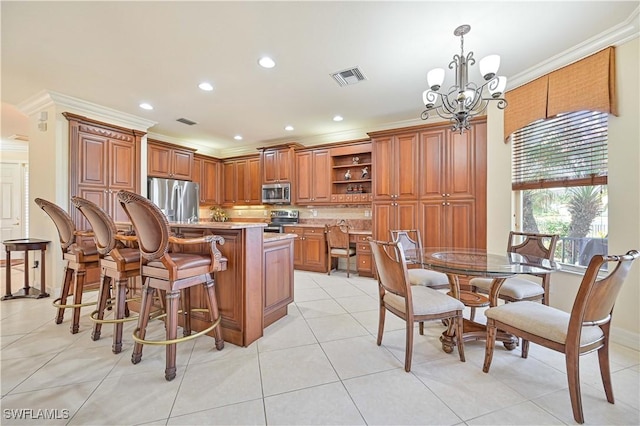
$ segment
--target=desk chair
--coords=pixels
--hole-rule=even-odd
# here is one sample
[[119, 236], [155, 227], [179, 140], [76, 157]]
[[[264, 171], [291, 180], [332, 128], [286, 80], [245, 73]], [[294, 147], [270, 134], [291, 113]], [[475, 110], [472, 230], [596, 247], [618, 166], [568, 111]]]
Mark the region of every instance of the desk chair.
[[[59, 235], [63, 260], [66, 262], [60, 298], [54, 300], [52, 304], [58, 309], [55, 321], [57, 325], [63, 322], [65, 308], [73, 309], [72, 320], [70, 330], [72, 334], [78, 333], [81, 307], [96, 305], [96, 302], [83, 303], [82, 299], [85, 283], [87, 270], [99, 267], [99, 256], [95, 244], [91, 243], [77, 244], [76, 236], [87, 237], [94, 235], [90, 232], [76, 230], [75, 226], [69, 214], [57, 205], [41, 198], [35, 198], [35, 203], [53, 220]], [[70, 295], [74, 296], [73, 304], [67, 304], [67, 299]]]
[[[97, 309], [89, 316], [94, 322], [92, 337], [94, 341], [100, 339], [102, 323], [114, 323], [112, 352], [117, 353], [121, 352], [123, 323], [137, 318], [136, 317], [124, 318], [129, 316], [126, 301], [129, 279], [140, 276], [140, 252], [138, 248], [126, 246], [136, 242], [136, 237], [119, 233], [113, 220], [106, 212], [93, 202], [77, 196], [71, 198], [72, 203], [76, 206], [92, 227], [97, 250], [100, 255], [101, 283], [99, 290]], [[112, 287], [115, 292], [115, 307], [114, 320], [104, 320], [104, 311], [111, 306], [110, 296]]]
[[458, 300], [426, 286], [412, 286], [409, 281], [407, 265], [403, 250], [398, 242], [385, 242], [369, 239], [376, 267], [378, 279], [380, 300], [377, 345], [381, 346], [384, 329], [385, 315], [387, 310], [391, 312], [406, 322], [405, 371], [410, 372], [412, 357], [414, 322], [420, 322], [419, 333], [424, 334], [422, 323], [428, 320], [446, 320], [455, 322], [455, 333], [460, 360], [465, 362], [464, 349], [464, 340], [458, 337], [463, 335], [463, 316], [464, 304]]
[[[498, 329], [522, 338], [522, 358], [528, 358], [529, 341], [565, 354], [565, 358], [570, 398], [575, 422], [584, 423], [579, 376], [579, 357], [597, 350], [602, 381], [608, 402], [614, 403], [613, 388], [611, 380], [609, 360], [609, 345], [610, 323], [616, 299], [633, 262], [640, 256], [638, 251], [633, 250], [621, 256], [612, 256], [596, 255], [591, 260], [580, 285], [570, 314], [546, 305], [529, 301], [505, 304], [487, 309], [485, 313], [487, 320], [487, 335], [485, 356], [483, 371], [488, 374], [490, 368]], [[608, 276], [598, 280], [598, 274], [603, 266], [607, 266]]]
[[[176, 377], [176, 344], [198, 337], [213, 331], [216, 349], [221, 350], [224, 346], [220, 323], [221, 319], [214, 289], [214, 273], [225, 270], [227, 262], [218, 249], [216, 244], [224, 244], [224, 239], [219, 236], [208, 235], [198, 238], [185, 239], [171, 236], [167, 218], [157, 206], [145, 197], [122, 189], [118, 194], [119, 202], [131, 220], [137, 236], [141, 258], [141, 273], [144, 284], [142, 295], [141, 310], [138, 320], [138, 326], [132, 335], [135, 342], [131, 363], [137, 364], [141, 361], [143, 344], [166, 345], [166, 359], [165, 378], [168, 382]], [[166, 340], [158, 341], [145, 340], [145, 336], [155, 290], [165, 291], [166, 331]], [[208, 312], [211, 326], [191, 335], [190, 316], [192, 311]], [[208, 309], [190, 309], [190, 288], [202, 284], [203, 300], [207, 303]], [[200, 244], [207, 246], [207, 254], [175, 252], [170, 249], [170, 245], [182, 246]], [[183, 338], [177, 338], [180, 293], [183, 292]]]
[[338, 267], [339, 258], [346, 258], [347, 262], [347, 277], [350, 277], [350, 258], [356, 255], [356, 250], [350, 246], [349, 231], [348, 225], [325, 225], [325, 232], [327, 237], [328, 251], [328, 275], [330, 275], [333, 268], [333, 259], [336, 258], [336, 271]]

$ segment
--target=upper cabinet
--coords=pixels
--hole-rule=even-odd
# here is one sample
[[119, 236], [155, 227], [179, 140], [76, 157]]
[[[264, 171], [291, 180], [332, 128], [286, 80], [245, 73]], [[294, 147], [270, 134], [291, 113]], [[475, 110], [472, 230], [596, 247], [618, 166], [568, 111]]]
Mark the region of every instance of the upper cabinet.
[[262, 179], [263, 183], [270, 183], [291, 182], [293, 178], [294, 160], [294, 151], [293, 146], [285, 146], [287, 147], [267, 148], [263, 149], [261, 154], [262, 160], [262, 168], [263, 172]]
[[296, 157], [295, 202], [299, 205], [306, 205], [327, 204], [331, 202], [331, 158], [329, 149], [316, 149], [296, 152]]
[[242, 205], [260, 205], [262, 200], [261, 195], [260, 162], [260, 157], [256, 155], [254, 156], [232, 159], [227, 159], [223, 164], [223, 195], [222, 204], [225, 206]]
[[147, 146], [147, 174], [151, 177], [169, 178], [173, 179], [190, 180], [193, 178], [192, 171], [194, 158], [194, 154], [196, 150], [166, 143], [160, 141], [149, 139]]
[[218, 205], [221, 201], [221, 195], [222, 165], [221, 161], [217, 159], [196, 154], [194, 157], [193, 174], [193, 181], [199, 183], [200, 191], [200, 204], [205, 205]]
[[373, 162], [375, 166], [375, 178], [373, 182], [373, 201], [385, 201], [406, 199], [411, 200], [416, 199], [418, 195], [418, 162], [419, 136], [418, 132], [410, 132], [394, 135], [388, 135], [374, 138], [373, 147]]

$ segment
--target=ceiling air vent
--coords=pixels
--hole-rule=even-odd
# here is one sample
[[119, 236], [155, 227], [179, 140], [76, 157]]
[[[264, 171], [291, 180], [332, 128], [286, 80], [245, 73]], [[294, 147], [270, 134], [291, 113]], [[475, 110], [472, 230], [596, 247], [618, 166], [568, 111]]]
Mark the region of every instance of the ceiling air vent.
[[197, 124], [197, 122], [184, 118], [178, 118], [177, 121], [190, 126]]
[[341, 86], [352, 85], [362, 81], [366, 80], [366, 78], [362, 72], [358, 67], [354, 67], [341, 71], [331, 74], [334, 80]]

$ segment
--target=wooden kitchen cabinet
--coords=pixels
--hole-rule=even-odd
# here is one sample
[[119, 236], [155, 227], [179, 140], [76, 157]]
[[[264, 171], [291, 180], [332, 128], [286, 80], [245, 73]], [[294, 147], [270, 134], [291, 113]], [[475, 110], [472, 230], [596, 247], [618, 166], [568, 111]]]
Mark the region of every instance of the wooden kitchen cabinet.
[[[124, 190], [140, 193], [141, 139], [144, 133], [136, 130], [123, 128], [93, 120], [64, 111], [63, 115], [69, 121], [69, 197], [78, 196], [93, 202], [103, 209], [116, 222], [130, 222], [128, 217], [118, 202], [117, 191]], [[91, 227], [79, 210], [69, 202], [67, 209], [77, 229], [88, 231]], [[85, 289], [99, 286], [100, 268], [94, 268], [87, 271]], [[93, 238], [79, 237], [76, 241], [81, 244]]]
[[390, 230], [407, 229], [414, 229], [418, 222], [418, 201], [382, 201], [380, 202], [373, 202], [372, 206], [373, 222], [373, 231], [374, 239], [388, 241], [391, 239]]
[[228, 160], [223, 163], [223, 195], [222, 204], [225, 206], [242, 205], [258, 205], [262, 203], [261, 192], [262, 182], [260, 176], [260, 156], [255, 156], [239, 158]]
[[264, 238], [264, 257], [263, 262], [264, 268], [263, 281], [263, 312], [264, 320], [263, 327], [266, 327], [286, 315], [288, 305], [294, 301], [294, 276], [293, 253], [294, 243], [292, 239], [270, 238]]
[[453, 132], [447, 124], [430, 125], [371, 133], [373, 148], [373, 167], [375, 171], [373, 178], [373, 234], [375, 239], [386, 240], [390, 239], [389, 231], [393, 229], [420, 229], [424, 247], [435, 247], [486, 248], [486, 119], [473, 120], [472, 128], [463, 133]]
[[192, 169], [195, 150], [151, 139], [149, 139], [147, 146], [147, 172], [148, 176], [153, 177], [186, 180], [192, 180]]
[[[117, 222], [128, 222], [129, 218], [121, 207], [117, 199], [117, 193], [120, 189], [140, 193], [140, 162], [141, 138], [145, 133], [134, 130], [126, 129], [92, 120], [69, 113], [63, 113], [69, 122], [69, 196], [80, 196], [93, 202], [102, 208]], [[78, 229], [89, 229], [88, 223], [76, 208], [70, 204], [68, 210]]]
[[447, 129], [430, 130], [421, 133], [421, 143], [420, 164], [427, 172], [419, 175], [420, 199], [420, 211], [419, 228], [421, 232], [424, 246], [438, 246], [468, 248], [484, 248], [486, 244], [486, 122], [482, 121], [474, 124], [471, 129], [461, 134]]
[[327, 250], [326, 239], [323, 227], [314, 227], [284, 226], [284, 232], [295, 234], [298, 236], [294, 241], [294, 251], [293, 260], [295, 269], [319, 272], [327, 272]]
[[350, 241], [356, 244], [356, 251], [357, 271], [359, 276], [373, 277], [373, 266], [371, 248], [368, 239], [371, 235], [370, 231], [369, 233], [350, 234]]
[[296, 152], [296, 185], [295, 189], [296, 197], [296, 204], [301, 205], [309, 205], [326, 204], [331, 202], [331, 158], [329, 149], [320, 149], [318, 150], [312, 150]]
[[210, 157], [202, 156], [197, 154], [194, 156], [193, 175], [193, 181], [199, 183], [200, 191], [200, 204], [205, 205], [216, 205], [220, 204], [221, 192], [221, 185], [222, 165], [220, 160]]
[[373, 167], [375, 171], [373, 182], [373, 201], [410, 200], [415, 200], [418, 196], [418, 182], [417, 178], [418, 172], [419, 138], [418, 131], [378, 137], [373, 140]]
[[293, 177], [294, 161], [294, 151], [292, 147], [284, 147], [286, 148], [266, 149], [262, 150], [262, 161], [263, 175], [262, 179], [263, 183], [270, 183], [291, 182]]

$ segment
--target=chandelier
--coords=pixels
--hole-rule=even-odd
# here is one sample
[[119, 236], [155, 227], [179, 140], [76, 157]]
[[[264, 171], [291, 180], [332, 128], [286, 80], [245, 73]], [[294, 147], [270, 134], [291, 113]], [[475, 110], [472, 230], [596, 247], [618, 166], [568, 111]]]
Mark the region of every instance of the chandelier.
[[479, 66], [484, 82], [480, 85], [468, 81], [468, 67], [476, 63], [472, 51], [464, 55], [464, 35], [470, 32], [470, 25], [461, 25], [455, 29], [454, 35], [459, 36], [461, 41], [460, 54], [454, 56], [448, 67], [455, 70], [455, 85], [450, 87], [447, 92], [440, 90], [445, 78], [445, 70], [441, 68], [432, 69], [427, 75], [428, 89], [423, 92], [423, 101], [426, 108], [421, 115], [422, 120], [428, 119], [432, 111], [442, 118], [448, 120], [453, 124], [452, 130], [462, 132], [466, 129], [470, 129], [470, 120], [485, 111], [490, 101], [497, 101], [497, 108], [502, 109], [507, 107], [507, 102], [502, 96], [508, 80], [503, 76], [496, 76], [500, 63], [500, 57], [496, 55], [490, 55], [480, 60]]

